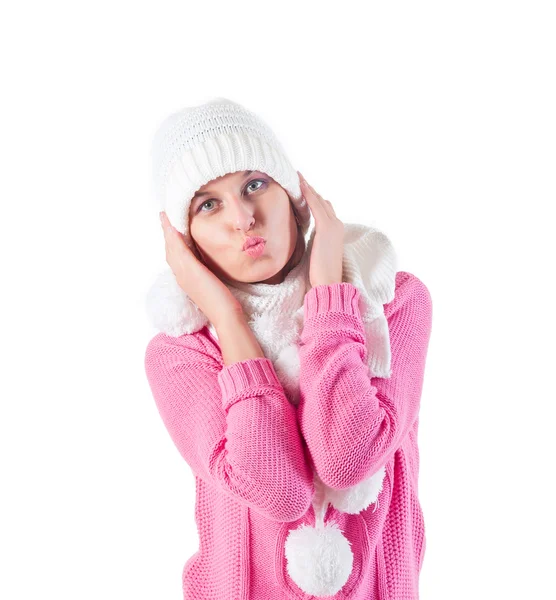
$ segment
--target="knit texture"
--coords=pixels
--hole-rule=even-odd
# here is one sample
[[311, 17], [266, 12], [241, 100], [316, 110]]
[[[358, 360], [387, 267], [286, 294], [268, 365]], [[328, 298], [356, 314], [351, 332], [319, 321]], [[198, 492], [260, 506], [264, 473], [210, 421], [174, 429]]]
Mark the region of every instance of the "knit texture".
[[315, 287], [307, 292], [304, 303], [304, 322], [299, 349], [300, 371], [300, 398], [297, 407], [289, 402], [269, 358], [255, 358], [224, 366], [218, 342], [206, 326], [197, 332], [174, 337], [160, 332], [149, 342], [145, 356], [146, 373], [161, 417], [182, 457], [194, 471], [196, 483], [196, 517], [200, 549], [187, 561], [183, 573], [183, 591], [185, 599], [231, 599], [308, 598], [288, 576], [283, 541], [290, 530], [306, 523], [314, 526], [315, 515], [311, 501], [314, 492], [313, 467], [327, 486], [340, 490], [360, 483], [385, 465], [386, 475], [378, 504], [357, 514], [348, 514], [329, 506], [326, 514], [336, 520], [351, 546], [354, 556], [353, 569], [345, 586], [333, 598], [401, 600], [418, 600], [418, 578], [425, 551], [424, 519], [418, 498], [419, 455], [417, 441], [419, 406], [432, 319], [432, 302], [427, 288], [415, 275], [398, 271], [395, 278], [395, 297], [383, 307], [389, 330], [392, 374], [389, 378], [369, 377], [364, 323], [359, 308], [359, 290], [349, 282]]
[[267, 123], [257, 114], [236, 102], [220, 96], [198, 106], [187, 107], [167, 117], [159, 126], [153, 140], [151, 151], [153, 172], [152, 191], [159, 209], [164, 210], [173, 226], [183, 234], [184, 242], [192, 247], [188, 211], [193, 194], [206, 183], [226, 174], [249, 169], [263, 171], [281, 185], [297, 209], [300, 227], [303, 234], [308, 231], [311, 215], [309, 207], [301, 192], [298, 175], [287, 156], [281, 143]]
[[[344, 588], [353, 570], [354, 557], [348, 540], [343, 534], [336, 520], [325, 518], [329, 503], [345, 513], [356, 514], [378, 502], [385, 476], [385, 469], [383, 464], [368, 478], [346, 488], [336, 489], [326, 486], [313, 467], [315, 488], [313, 504], [316, 519], [315, 528], [304, 524], [298, 528], [291, 529], [284, 543], [288, 574], [300, 590], [317, 597], [330, 597]], [[282, 282], [271, 285], [236, 281], [226, 284], [239, 302], [252, 332], [260, 344], [266, 358], [271, 360], [287, 397], [291, 403], [298, 405], [300, 389], [299, 371], [300, 367], [299, 355], [300, 333], [303, 327], [305, 295], [310, 289], [310, 258], [316, 230], [313, 229], [304, 255], [299, 264], [290, 270]], [[388, 327], [383, 305], [393, 299], [395, 292], [396, 254], [389, 238], [382, 231], [360, 224], [344, 223], [342, 281], [349, 283], [359, 290], [359, 295], [352, 294], [351, 301], [362, 305], [360, 310], [366, 331], [367, 362], [370, 374], [376, 377], [390, 377], [390, 348]], [[192, 313], [189, 308], [193, 303], [182, 290], [181, 301], [172, 294], [168, 297], [166, 285], [155, 284], [153, 291], [156, 302], [147, 304], [154, 323], [163, 325], [164, 331], [188, 333], [201, 329], [207, 321], [199, 318], [203, 313]], [[218, 333], [210, 323], [210, 331], [218, 340]], [[181, 289], [172, 273], [175, 288]], [[331, 297], [331, 303], [336, 303], [338, 299]]]

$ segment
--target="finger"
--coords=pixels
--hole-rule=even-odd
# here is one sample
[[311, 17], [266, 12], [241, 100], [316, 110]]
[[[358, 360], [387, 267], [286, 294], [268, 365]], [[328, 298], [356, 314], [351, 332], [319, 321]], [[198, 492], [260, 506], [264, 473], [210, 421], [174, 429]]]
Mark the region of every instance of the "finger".
[[165, 231], [166, 230], [171, 230], [172, 226], [169, 220], [169, 219], [164, 211], [163, 211], [159, 213], [160, 215], [161, 224]]
[[317, 193], [315, 189], [308, 183], [301, 173], [298, 172], [304, 187], [307, 186], [308, 190], [312, 193], [317, 202], [321, 205], [324, 212], [328, 217], [333, 218], [337, 216], [330, 201], [323, 199], [321, 195]]
[[167, 228], [168, 224], [168, 220], [166, 215], [164, 211], [161, 211], [159, 214], [161, 226], [162, 228], [164, 233], [166, 233]]
[[323, 201], [323, 200], [322, 196], [320, 196], [309, 182], [303, 177], [303, 180], [316, 197], [320, 200]]
[[334, 214], [332, 204], [329, 200], [325, 200], [320, 194], [318, 194], [310, 184], [308, 184], [310, 188], [315, 196], [323, 205], [328, 214]]
[[336, 217], [336, 214], [333, 206], [331, 202], [327, 200], [325, 201], [328, 207], [329, 211], [331, 215], [332, 216]]
[[328, 201], [323, 199], [323, 197], [319, 194], [318, 193], [310, 183], [302, 176], [303, 180], [312, 192], [317, 199], [324, 204], [326, 202], [331, 203]]
[[329, 216], [325, 208], [324, 204], [315, 194], [303, 178], [300, 183], [301, 183], [301, 188], [303, 195], [307, 201], [308, 205], [316, 220], [320, 220]]
[[178, 232], [177, 231], [170, 222], [169, 219], [164, 211], [160, 212], [161, 223], [166, 241], [174, 238]]
[[319, 201], [319, 203], [324, 203], [323, 199], [316, 191], [299, 172], [300, 176], [300, 182], [305, 190], [309, 192], [313, 195], [315, 199]]

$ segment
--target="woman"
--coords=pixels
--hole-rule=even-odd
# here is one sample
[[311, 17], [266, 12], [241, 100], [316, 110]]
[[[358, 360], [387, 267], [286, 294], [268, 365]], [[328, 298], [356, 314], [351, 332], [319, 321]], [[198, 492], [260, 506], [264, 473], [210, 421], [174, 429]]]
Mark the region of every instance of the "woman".
[[[425, 550], [424, 520], [418, 497], [419, 454], [417, 440], [419, 406], [432, 319], [432, 302], [427, 288], [415, 275], [397, 270], [395, 252], [384, 233], [363, 225], [341, 223], [330, 201], [323, 199], [291, 165], [273, 132], [258, 116], [231, 100], [219, 98], [170, 116], [160, 127], [153, 144], [155, 187], [160, 203], [169, 269], [152, 285], [147, 304], [151, 319], [160, 332], [148, 343], [145, 359], [147, 377], [159, 411], [175, 445], [195, 475], [199, 549], [187, 562], [181, 575], [185, 599], [330, 598], [412, 600], [419, 598], [418, 581]], [[311, 213], [316, 224], [306, 244]]]

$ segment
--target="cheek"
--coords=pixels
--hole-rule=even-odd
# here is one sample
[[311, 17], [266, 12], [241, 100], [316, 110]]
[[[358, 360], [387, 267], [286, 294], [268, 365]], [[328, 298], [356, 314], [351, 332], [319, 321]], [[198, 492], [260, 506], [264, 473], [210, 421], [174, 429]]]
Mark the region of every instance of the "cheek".
[[203, 231], [203, 227], [199, 225], [198, 221], [196, 221], [190, 225], [190, 233], [191, 237], [194, 242], [196, 247], [203, 252], [208, 253], [209, 249], [209, 245], [207, 244], [208, 238], [207, 233]]
[[231, 256], [230, 239], [225, 231], [211, 223], [204, 223], [196, 221], [190, 231], [192, 237], [197, 247], [204, 255], [204, 256], [220, 263], [225, 263], [227, 259]]
[[271, 225], [283, 228], [288, 226], [291, 219], [295, 220], [292, 213], [292, 210], [289, 203], [283, 203], [282, 199], [278, 200], [278, 198], [273, 204], [270, 210], [269, 219]]
[[194, 219], [190, 224], [190, 231], [191, 235], [195, 240], [198, 245], [204, 247], [207, 242], [211, 239], [210, 233], [202, 219]]

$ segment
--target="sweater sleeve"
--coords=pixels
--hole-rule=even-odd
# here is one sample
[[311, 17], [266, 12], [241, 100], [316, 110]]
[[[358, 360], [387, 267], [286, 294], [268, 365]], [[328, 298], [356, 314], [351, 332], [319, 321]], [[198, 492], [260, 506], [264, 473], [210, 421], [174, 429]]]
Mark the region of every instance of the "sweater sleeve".
[[301, 429], [316, 471], [325, 484], [335, 489], [345, 489], [367, 479], [385, 465], [401, 445], [418, 416], [428, 345], [432, 322], [432, 301], [427, 287], [416, 276], [406, 272], [397, 272], [395, 298], [383, 307], [389, 328], [392, 374], [390, 378], [370, 377], [367, 361], [366, 335], [359, 307], [359, 289], [347, 282], [316, 286], [306, 294], [304, 302], [305, 322], [300, 341], [300, 401], [297, 412]]
[[227, 365], [218, 360], [215, 348], [201, 332], [174, 337], [159, 332], [148, 344], [145, 355], [146, 375], [160, 415], [177, 449], [196, 475], [237, 501], [252, 508], [272, 521], [287, 522], [300, 518], [309, 508], [314, 489], [312, 472], [305, 456], [295, 408], [287, 399], [270, 359], [259, 357]]

